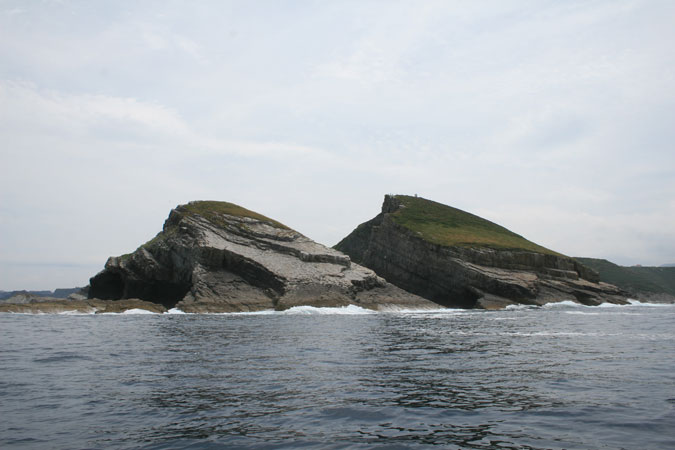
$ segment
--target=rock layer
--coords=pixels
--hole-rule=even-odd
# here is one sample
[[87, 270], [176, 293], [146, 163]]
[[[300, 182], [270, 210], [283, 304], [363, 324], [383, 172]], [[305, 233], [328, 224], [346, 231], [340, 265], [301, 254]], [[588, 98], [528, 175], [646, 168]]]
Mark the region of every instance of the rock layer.
[[152, 240], [140, 247], [132, 254], [109, 258], [104, 270], [90, 280], [89, 298], [114, 299], [137, 298], [161, 304], [168, 308], [175, 306], [186, 312], [212, 312], [253, 311], [271, 309], [281, 310], [300, 305], [323, 306], [344, 306], [352, 304], [371, 309], [379, 309], [391, 306], [410, 308], [436, 308], [432, 302], [404, 291], [388, 283], [369, 269], [353, 263], [347, 255], [319, 244], [273, 220], [231, 204], [222, 202], [192, 202], [172, 210], [161, 232]]
[[361, 225], [335, 247], [348, 255], [356, 262], [372, 269], [379, 275], [401, 288], [445, 306], [469, 308], [498, 309], [514, 304], [540, 305], [547, 303], [569, 300], [587, 305], [597, 305], [605, 302], [627, 304], [626, 293], [612, 285], [598, 282], [597, 273], [571, 258], [551, 252], [547, 253], [518, 249], [503, 249], [467, 244], [449, 246], [431, 242], [419, 233], [397, 222], [395, 214], [406, 207], [398, 196], [386, 196], [381, 213], [373, 219]]

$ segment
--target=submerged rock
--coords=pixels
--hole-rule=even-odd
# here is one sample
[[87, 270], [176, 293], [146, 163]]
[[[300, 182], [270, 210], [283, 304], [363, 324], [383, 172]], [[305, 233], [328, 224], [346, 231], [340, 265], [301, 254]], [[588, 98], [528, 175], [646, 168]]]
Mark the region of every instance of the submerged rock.
[[345, 306], [351, 304], [375, 310], [390, 305], [414, 308], [434, 308], [435, 304], [386, 282], [371, 270], [353, 263], [347, 255], [319, 244], [278, 222], [230, 203], [199, 201], [179, 206], [171, 211], [161, 233], [131, 254], [109, 258], [103, 271], [90, 279], [89, 298], [114, 299], [138, 298], [161, 304], [168, 308], [175, 306], [186, 312], [225, 312], [273, 309], [281, 310], [300, 305], [319, 306]]
[[348, 255], [356, 262], [372, 269], [378, 274], [401, 288], [445, 306], [469, 308], [500, 309], [513, 304], [539, 305], [568, 300], [587, 305], [597, 305], [605, 302], [627, 304], [626, 293], [615, 286], [599, 282], [597, 273], [575, 260], [542, 247], [494, 223], [457, 209], [418, 197], [386, 195], [381, 214], [361, 225], [334, 247]]
[[26, 303], [4, 303], [0, 304], [0, 312], [22, 313], [33, 314], [47, 314], [71, 312], [84, 313], [121, 313], [125, 311], [137, 309], [155, 313], [162, 313], [166, 312], [166, 308], [158, 304], [137, 299], [130, 299], [118, 301], [94, 299], [80, 300], [67, 300], [54, 298]]

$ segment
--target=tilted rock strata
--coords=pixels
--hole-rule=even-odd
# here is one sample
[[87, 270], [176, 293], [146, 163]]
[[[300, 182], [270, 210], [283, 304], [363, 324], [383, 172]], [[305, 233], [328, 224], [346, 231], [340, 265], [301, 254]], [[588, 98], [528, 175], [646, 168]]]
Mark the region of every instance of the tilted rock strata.
[[356, 262], [372, 269], [378, 274], [399, 287], [445, 306], [469, 308], [498, 309], [514, 304], [542, 305], [547, 303], [569, 300], [587, 305], [596, 305], [606, 302], [621, 304], [627, 303], [625, 293], [612, 285], [598, 282], [597, 273], [568, 257], [518, 250], [501, 250], [477, 246], [443, 246], [426, 241], [413, 231], [397, 223], [391, 215], [402, 206], [395, 197], [387, 196], [381, 213], [373, 219], [361, 225], [335, 247], [347, 254]]
[[91, 279], [89, 296], [106, 299], [139, 298], [163, 304], [167, 308], [175, 306], [186, 312], [230, 312], [274, 309], [281, 310], [300, 305], [323, 306], [345, 306], [351, 304], [375, 310], [389, 304], [409, 308], [432, 308], [437, 306], [427, 300], [406, 292], [386, 282], [371, 270], [351, 262], [349, 257], [338, 251], [321, 245], [296, 232], [270, 220], [213, 213], [208, 216], [194, 213], [196, 202], [173, 209], [160, 235], [129, 255], [109, 258], [104, 270]]

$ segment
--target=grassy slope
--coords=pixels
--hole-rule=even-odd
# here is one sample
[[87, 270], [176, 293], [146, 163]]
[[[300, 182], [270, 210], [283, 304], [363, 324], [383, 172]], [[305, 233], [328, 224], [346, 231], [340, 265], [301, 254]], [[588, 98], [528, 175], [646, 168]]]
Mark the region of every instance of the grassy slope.
[[430, 242], [446, 246], [478, 246], [498, 249], [523, 250], [556, 255], [560, 254], [527, 240], [503, 227], [474, 215], [452, 207], [421, 198], [401, 195], [395, 196], [405, 206], [392, 214], [395, 221], [399, 224], [420, 234], [422, 238]]
[[266, 222], [273, 226], [283, 229], [289, 229], [288, 227], [274, 220], [255, 212], [249, 210], [232, 203], [216, 201], [195, 201], [181, 207], [181, 211], [188, 214], [197, 214], [217, 225], [221, 225], [223, 223], [219, 216], [223, 214], [239, 217], [247, 217]]
[[585, 258], [577, 257], [576, 259], [585, 265], [594, 269], [599, 273], [601, 281], [613, 284], [629, 291], [642, 291], [660, 293], [668, 293], [675, 296], [675, 267], [626, 267], [617, 265], [603, 259]]

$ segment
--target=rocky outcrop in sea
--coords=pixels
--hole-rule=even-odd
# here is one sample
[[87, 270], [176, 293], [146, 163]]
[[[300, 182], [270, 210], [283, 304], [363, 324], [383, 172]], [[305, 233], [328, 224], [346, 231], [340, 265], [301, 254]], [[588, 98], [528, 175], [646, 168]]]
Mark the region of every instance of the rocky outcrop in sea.
[[[416, 197], [387, 195], [384, 201], [381, 213], [371, 220], [358, 227], [335, 247], [350, 256], [352, 260], [373, 270], [379, 275], [403, 289], [445, 306], [469, 308], [498, 309], [514, 304], [537, 305], [568, 300], [586, 305], [606, 303], [627, 304], [626, 293], [612, 284], [600, 283], [596, 272], [571, 258], [540, 247], [493, 223], [453, 208]], [[509, 245], [492, 245], [504, 241]]]
[[355, 263], [345, 254], [319, 244], [278, 222], [230, 203], [200, 201], [181, 205], [172, 210], [161, 232], [153, 239], [130, 254], [109, 258], [104, 269], [90, 280], [89, 298], [113, 300], [135, 298], [160, 304], [167, 308], [177, 307], [186, 312], [223, 312], [254, 311], [270, 309], [282, 310], [301, 305], [322, 307], [355, 305], [369, 309], [404, 308], [434, 308], [439, 306], [430, 301], [405, 291], [387, 282], [372, 270]]

